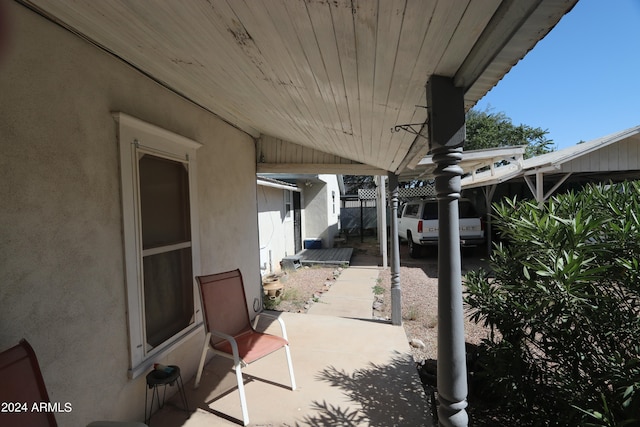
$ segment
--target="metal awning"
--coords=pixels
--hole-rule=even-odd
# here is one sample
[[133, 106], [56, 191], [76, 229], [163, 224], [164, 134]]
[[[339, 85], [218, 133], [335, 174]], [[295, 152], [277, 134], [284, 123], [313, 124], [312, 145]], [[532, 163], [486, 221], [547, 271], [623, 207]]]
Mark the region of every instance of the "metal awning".
[[485, 171], [478, 173], [474, 176], [468, 176], [462, 179], [462, 187], [466, 189], [470, 188], [494, 185], [511, 180], [539, 174], [565, 176], [569, 174], [591, 174], [595, 173], [603, 175], [610, 173], [621, 173], [640, 170], [640, 126], [635, 126], [615, 133], [549, 153], [524, 160], [521, 165], [506, 164], [495, 168], [491, 171]]
[[[462, 159], [459, 164], [463, 171], [463, 174], [470, 176], [472, 180], [478, 175], [479, 171], [487, 169], [490, 174], [495, 174], [497, 170], [502, 168], [498, 166], [508, 165], [519, 170], [522, 166], [524, 161], [524, 154], [526, 146], [518, 146], [502, 147], [480, 150], [463, 151]], [[433, 156], [427, 154], [412, 170], [406, 170], [400, 176], [400, 181], [419, 180], [427, 180], [433, 178], [436, 165], [433, 160]]]

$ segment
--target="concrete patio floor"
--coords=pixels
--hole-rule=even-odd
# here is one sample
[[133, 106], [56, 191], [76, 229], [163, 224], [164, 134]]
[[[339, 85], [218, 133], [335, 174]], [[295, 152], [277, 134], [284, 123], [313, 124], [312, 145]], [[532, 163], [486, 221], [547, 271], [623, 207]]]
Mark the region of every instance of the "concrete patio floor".
[[[433, 426], [428, 399], [421, 385], [405, 333], [403, 328], [371, 320], [372, 288], [378, 273], [372, 268], [351, 267], [346, 269], [330, 290], [315, 306], [322, 307], [317, 314], [278, 313], [286, 323], [298, 389], [291, 391], [284, 351], [279, 351], [243, 369], [250, 421], [252, 426]], [[240, 401], [231, 361], [216, 355], [206, 364], [200, 386], [197, 390], [193, 389], [194, 378], [184, 382], [190, 411], [182, 411], [177, 394], [173, 396], [165, 406], [152, 417], [150, 426], [157, 427], [241, 425]], [[370, 305], [354, 303], [354, 313], [349, 313], [342, 304], [335, 303], [337, 316], [331, 314], [332, 299], [344, 292], [348, 298], [366, 300], [370, 294]], [[278, 323], [262, 321], [259, 327], [271, 333], [280, 334]]]

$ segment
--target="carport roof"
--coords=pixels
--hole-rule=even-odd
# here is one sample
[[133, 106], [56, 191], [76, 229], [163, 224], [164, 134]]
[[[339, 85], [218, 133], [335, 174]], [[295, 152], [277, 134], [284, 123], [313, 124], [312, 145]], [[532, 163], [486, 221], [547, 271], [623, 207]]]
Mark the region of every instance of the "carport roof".
[[640, 126], [636, 126], [628, 129], [595, 139], [591, 141], [585, 142], [560, 150], [538, 156], [525, 160], [523, 169], [525, 174], [535, 169], [546, 168], [554, 168], [565, 163], [598, 150], [603, 149], [611, 145], [640, 134]]
[[[462, 188], [471, 188], [498, 184], [513, 179], [541, 172], [550, 173], [580, 173], [616, 171], [633, 170], [640, 170], [640, 125], [557, 151], [527, 159], [520, 165], [509, 164], [505, 166], [497, 167], [491, 171], [485, 171], [472, 176], [468, 176], [462, 179]], [[615, 150], [614, 144], [619, 144], [627, 151], [617, 156], [600, 156], [596, 165], [589, 161], [581, 162], [577, 160], [592, 155], [597, 156], [597, 152], [607, 149]], [[563, 170], [563, 166], [573, 161], [571, 169]]]
[[[485, 168], [489, 168], [493, 169], [496, 164], [503, 162], [518, 167], [522, 167], [525, 150], [526, 146], [516, 146], [500, 147], [478, 150], [463, 151], [462, 159], [458, 164], [462, 169], [464, 174], [474, 174], [479, 170]], [[431, 155], [427, 155], [418, 163], [414, 169], [406, 170], [400, 176], [400, 181], [417, 180], [426, 180], [434, 177], [436, 166]]]

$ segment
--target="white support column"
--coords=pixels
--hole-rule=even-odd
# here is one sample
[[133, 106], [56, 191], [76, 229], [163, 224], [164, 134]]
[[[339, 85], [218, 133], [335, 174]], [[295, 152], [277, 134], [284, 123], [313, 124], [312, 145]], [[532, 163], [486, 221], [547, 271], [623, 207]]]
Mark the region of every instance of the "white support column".
[[386, 194], [386, 176], [378, 176], [378, 202], [379, 226], [378, 231], [381, 253], [383, 258], [382, 265], [383, 269], [388, 267], [387, 222], [386, 207], [387, 203]]
[[542, 208], [544, 204], [544, 176], [543, 172], [537, 171], [536, 174], [536, 191], [535, 196], [538, 203], [538, 208]]
[[544, 195], [544, 201], [545, 201], [554, 194], [557, 189], [573, 174], [571, 173], [567, 173]]
[[495, 191], [497, 187], [497, 184], [494, 184], [488, 187], [482, 187], [485, 198], [486, 208], [486, 212], [487, 218], [485, 231], [486, 235], [487, 249], [487, 253], [488, 257], [491, 253], [492, 247], [492, 202]]
[[398, 225], [398, 212], [399, 200], [398, 195], [399, 191], [398, 176], [390, 172], [388, 173], [389, 182], [390, 202], [391, 248], [391, 289], [392, 325], [402, 326], [401, 300], [400, 265]]
[[536, 177], [536, 183], [534, 187], [529, 176], [524, 176], [525, 181], [530, 190], [535, 197], [539, 207], [542, 208], [547, 199], [552, 196], [557, 189], [573, 174], [569, 173], [564, 174], [558, 182], [546, 193], [544, 191], [544, 171], [536, 171], [535, 175]]

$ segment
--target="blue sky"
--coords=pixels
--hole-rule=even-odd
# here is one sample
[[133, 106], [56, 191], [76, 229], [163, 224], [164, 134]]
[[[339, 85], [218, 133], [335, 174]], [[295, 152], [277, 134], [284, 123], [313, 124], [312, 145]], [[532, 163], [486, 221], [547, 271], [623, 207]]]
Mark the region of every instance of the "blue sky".
[[579, 0], [577, 4], [535, 48], [506, 75], [474, 108], [481, 110], [489, 109], [492, 113], [503, 112], [517, 125], [523, 124], [548, 130], [548, 138], [553, 140], [558, 149], [573, 145], [581, 141], [587, 141], [625, 129], [640, 125], [640, 0]]

